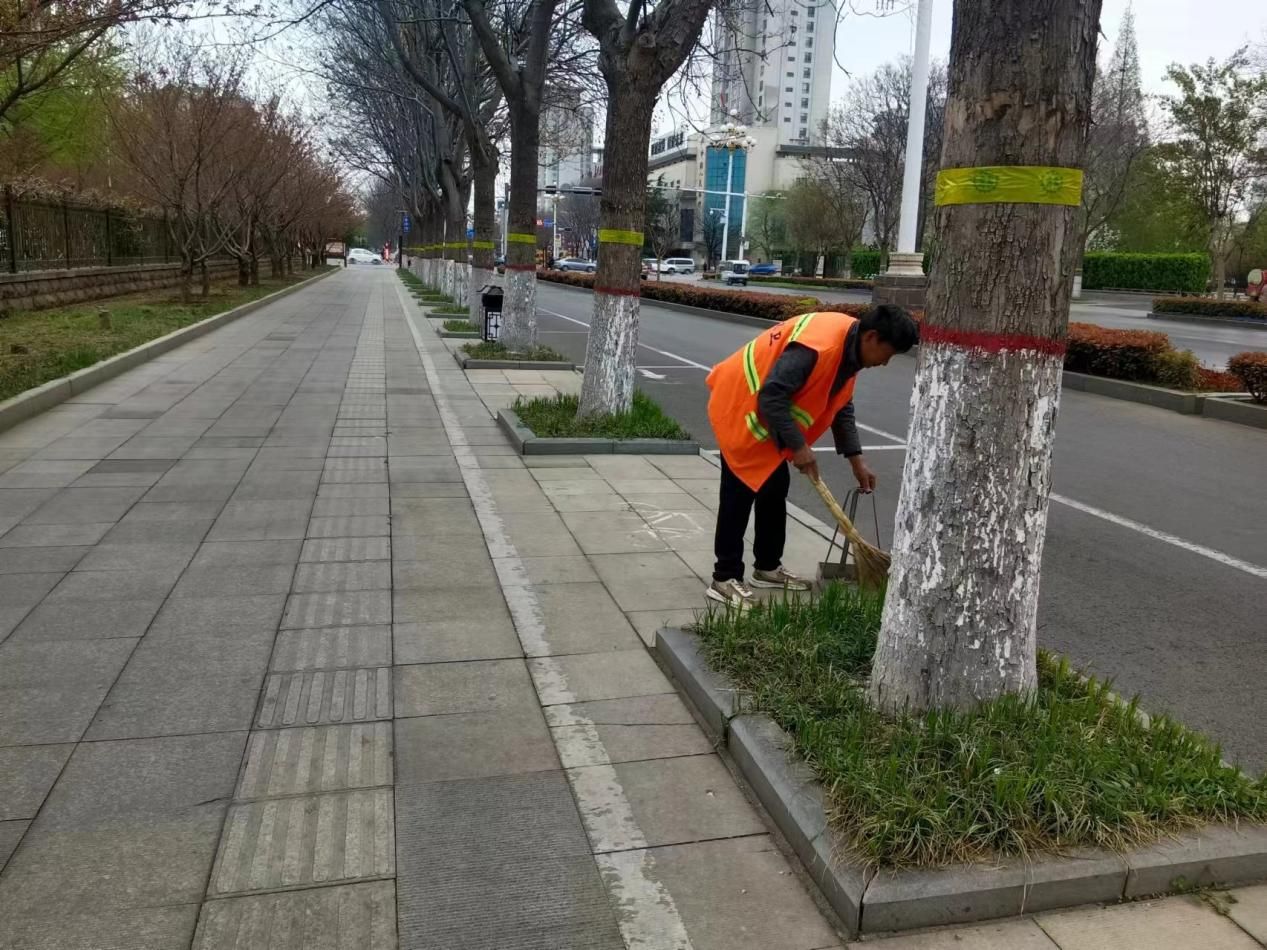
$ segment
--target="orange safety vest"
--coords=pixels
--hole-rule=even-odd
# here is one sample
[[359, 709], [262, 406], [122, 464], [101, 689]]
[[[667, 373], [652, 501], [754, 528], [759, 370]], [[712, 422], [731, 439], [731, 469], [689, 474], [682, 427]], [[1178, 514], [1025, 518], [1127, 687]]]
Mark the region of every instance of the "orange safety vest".
[[820, 312], [794, 317], [769, 329], [714, 367], [706, 379], [711, 391], [707, 412], [722, 454], [729, 468], [750, 488], [756, 492], [783, 460], [791, 457], [791, 450], [780, 449], [773, 435], [762, 422], [758, 408], [758, 393], [765, 378], [788, 344], [794, 342], [815, 350], [819, 354], [809, 379], [796, 395], [790, 412], [811, 446], [829, 428], [834, 417], [852, 398], [856, 377], [850, 378], [835, 395], [830, 392], [844, 354], [846, 336], [858, 319], [839, 312]]

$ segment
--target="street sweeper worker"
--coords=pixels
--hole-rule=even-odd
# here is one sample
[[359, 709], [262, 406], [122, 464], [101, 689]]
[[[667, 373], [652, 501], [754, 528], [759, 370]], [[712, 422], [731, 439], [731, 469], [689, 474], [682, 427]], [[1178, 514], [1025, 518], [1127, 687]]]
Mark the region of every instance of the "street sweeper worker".
[[721, 452], [720, 497], [715, 535], [715, 568], [708, 598], [740, 608], [753, 600], [754, 594], [744, 579], [744, 532], [755, 505], [753, 586], [808, 590], [810, 584], [781, 565], [786, 534], [786, 501], [790, 483], [787, 461], [813, 479], [820, 477], [812, 446], [830, 427], [837, 452], [848, 459], [861, 491], [873, 491], [877, 480], [864, 459], [855, 421], [852, 399], [857, 374], [861, 369], [886, 365], [894, 354], [908, 352], [918, 341], [918, 326], [907, 310], [893, 305], [879, 305], [866, 310], [858, 317], [836, 312], [809, 313], [779, 323], [715, 366], [706, 379], [711, 391], [707, 412]]

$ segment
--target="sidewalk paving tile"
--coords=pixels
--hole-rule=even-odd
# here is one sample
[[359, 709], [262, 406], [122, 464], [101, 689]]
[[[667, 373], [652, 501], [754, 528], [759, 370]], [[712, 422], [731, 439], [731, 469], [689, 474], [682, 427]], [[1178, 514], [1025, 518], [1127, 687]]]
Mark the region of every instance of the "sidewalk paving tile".
[[68, 744], [21, 746], [0, 748], [0, 821], [34, 818], [54, 782], [60, 774], [75, 746]]
[[374, 561], [364, 560], [342, 562], [332, 561], [300, 564], [294, 574], [293, 587], [294, 593], [371, 590], [386, 590], [392, 588], [392, 574], [390, 562], [384, 560]]
[[235, 804], [230, 809], [207, 891], [208, 897], [342, 881], [388, 877], [395, 873], [393, 796], [390, 788], [374, 788]]
[[951, 946], [959, 950], [1060, 950], [1055, 942], [1031, 919], [1020, 919], [975, 926], [934, 930], [886, 938], [850, 945], [878, 950], [942, 950]]
[[556, 770], [560, 767], [558, 755], [535, 701], [531, 706], [493, 712], [488, 711], [399, 719], [395, 723], [397, 741], [396, 786]]
[[[600, 789], [614, 778], [622, 790], [629, 811], [642, 835], [638, 846], [655, 846], [766, 833], [765, 826], [716, 755], [708, 754], [575, 768], [568, 770], [569, 778], [578, 789]], [[596, 853], [627, 848], [627, 829], [620, 825], [602, 791], [590, 795], [578, 793], [583, 820]]]
[[396, 718], [441, 715], [470, 712], [532, 709], [537, 701], [522, 659], [499, 660], [421, 664], [395, 666], [395, 714]]
[[629, 650], [637, 647], [636, 634], [602, 583], [572, 583], [568, 584], [544, 584], [527, 588], [539, 611], [547, 647], [543, 650], [529, 650], [530, 655], [554, 655]]
[[81, 600], [43, 603], [30, 612], [13, 632], [12, 640], [25, 642], [98, 639], [135, 639], [143, 635], [163, 602], [161, 596], [140, 600]]
[[[399, 664], [419, 664], [473, 660], [492, 660], [523, 657], [523, 650], [504, 604], [493, 601], [494, 596], [500, 598], [500, 594], [488, 591], [488, 600], [472, 611], [476, 616], [458, 619], [439, 619], [429, 622], [402, 622], [393, 625], [393, 647], [395, 661]], [[398, 609], [397, 617], [406, 612]]]
[[289, 597], [281, 624], [282, 628], [311, 628], [333, 626], [373, 625], [391, 622], [391, 592], [385, 589], [324, 592], [305, 594], [293, 594]]
[[1099, 908], [1083, 908], [1041, 915], [1037, 919], [1039, 925], [1062, 950], [1154, 950], [1161, 947], [1197, 946], [1195, 935], [1199, 934], [1200, 950], [1260, 950], [1258, 943], [1229, 919], [1220, 915], [1198, 898], [1185, 896], [1153, 901], [1146, 901]]
[[136, 643], [136, 639], [118, 639], [39, 642], [25, 642], [12, 640], [0, 645], [0, 747], [79, 741]]
[[391, 543], [388, 537], [339, 537], [304, 540], [300, 558], [302, 562], [382, 560], [391, 558]]
[[269, 668], [274, 671], [287, 671], [388, 666], [391, 662], [391, 628], [386, 625], [355, 627], [331, 627], [308, 630], [300, 628], [278, 632]]
[[187, 946], [193, 934], [199, 908], [197, 901], [160, 907], [100, 908], [84, 911], [60, 908], [48, 916], [15, 916], [5, 920], [0, 929], [0, 950], [99, 950], [103, 947], [151, 950]]
[[294, 569], [290, 563], [266, 564], [191, 566], [185, 571], [171, 593], [172, 598], [203, 598], [226, 597], [237, 594], [245, 596], [253, 595], [285, 593], [290, 591]]
[[595, 857], [609, 882], [641, 875], [665, 888], [684, 924], [694, 950], [816, 950], [839, 945], [839, 938], [823, 918], [804, 888], [767, 834], [599, 855]]
[[627, 612], [627, 616], [648, 649], [654, 647], [657, 630], [667, 627], [686, 628], [697, 622], [698, 614], [705, 609], [707, 602], [704, 593], [704, 586], [697, 581], [699, 596], [696, 607], [685, 609], [635, 611]]
[[567, 512], [560, 516], [572, 532], [583, 551], [588, 555], [666, 551], [666, 545], [640, 515], [631, 511], [619, 512]]
[[395, 590], [418, 589], [426, 590], [455, 585], [478, 586], [495, 586], [496, 577], [491, 560], [481, 544], [479, 550], [473, 547], [463, 548], [453, 548], [440, 552], [433, 548], [426, 559], [412, 560], [397, 559], [392, 562], [391, 585]]
[[[198, 547], [196, 539], [182, 542], [158, 542], [127, 544], [102, 542], [91, 548], [75, 567], [76, 571], [165, 571], [173, 569], [183, 569], [190, 561]], [[49, 550], [75, 550], [71, 549], [44, 549]]]
[[1227, 909], [1227, 915], [1243, 929], [1261, 943], [1267, 944], [1267, 884], [1231, 890], [1227, 895], [1231, 902]]
[[292, 540], [205, 542], [199, 546], [191, 564], [192, 568], [216, 567], [244, 565], [294, 564], [300, 559], [301, 541]]
[[76, 524], [42, 524], [38, 525], [22, 524], [17, 525], [0, 536], [0, 548], [19, 548], [53, 546], [79, 546], [96, 544], [115, 524], [111, 522], [91, 522]]
[[397, 947], [395, 887], [390, 881], [381, 881], [307, 889], [256, 896], [211, 900], [203, 907], [192, 950], [339, 950], [393, 950]]
[[600, 581], [591, 563], [592, 559], [579, 555], [497, 558], [493, 562], [499, 580], [503, 587], [520, 587], [532, 585], [553, 584], [590, 583]]
[[257, 722], [258, 728], [276, 728], [294, 726], [367, 721], [392, 718], [390, 667], [368, 669], [271, 673], [265, 680]]
[[261, 631], [276, 631], [287, 597], [283, 593], [255, 595], [172, 598], [164, 603], [148, 633], [149, 640], [183, 637], [225, 638], [251, 635]]
[[660, 694], [672, 691], [672, 686], [644, 648], [640, 647], [633, 650], [534, 658], [528, 660], [528, 665], [543, 705], [550, 705]]
[[564, 767], [568, 768], [711, 753], [713, 744], [697, 725], [691, 714], [676, 694], [659, 695], [545, 707], [545, 716], [559, 747]]
[[389, 721], [343, 725], [253, 731], [248, 741], [244, 766], [234, 795], [239, 801], [388, 785], [392, 784], [392, 725]]

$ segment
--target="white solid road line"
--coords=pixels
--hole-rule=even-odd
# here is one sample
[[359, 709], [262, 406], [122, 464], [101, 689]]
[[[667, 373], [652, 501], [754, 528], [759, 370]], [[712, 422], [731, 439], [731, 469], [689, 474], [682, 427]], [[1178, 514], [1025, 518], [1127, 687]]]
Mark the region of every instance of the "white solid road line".
[[[641, 342], [638, 344], [644, 348], [660, 355], [677, 361], [685, 365], [706, 371], [711, 371], [712, 367], [697, 362], [667, 351], [656, 348]], [[590, 326], [587, 322], [553, 311], [543, 308], [538, 308], [538, 312], [566, 320], [582, 326]]]
[[[1209, 547], [1195, 543], [1144, 524], [1083, 503], [1063, 495], [1052, 492], [1049, 498], [1055, 502], [1136, 532], [1249, 574], [1255, 577], [1267, 579], [1267, 567], [1257, 565]], [[905, 437], [861, 423], [856, 423], [858, 428], [898, 443], [891, 446], [873, 446], [868, 449], [905, 449]], [[706, 371], [711, 368], [672, 353], [641, 344], [652, 351]], [[583, 321], [542, 308], [541, 312], [587, 326]], [[814, 451], [833, 451], [825, 447]]]
[[[861, 447], [863, 452], [897, 450], [905, 450], [906, 446], [903, 444], [877, 444], [873, 445], [865, 445]], [[815, 446], [812, 450], [816, 452], [831, 453], [835, 452], [835, 446]]]
[[1259, 578], [1267, 579], [1267, 567], [1254, 564], [1209, 547], [1198, 544], [1138, 522], [1092, 506], [1054, 492], [1050, 496], [1050, 500], [1116, 525], [1130, 529], [1144, 535], [1241, 571]]

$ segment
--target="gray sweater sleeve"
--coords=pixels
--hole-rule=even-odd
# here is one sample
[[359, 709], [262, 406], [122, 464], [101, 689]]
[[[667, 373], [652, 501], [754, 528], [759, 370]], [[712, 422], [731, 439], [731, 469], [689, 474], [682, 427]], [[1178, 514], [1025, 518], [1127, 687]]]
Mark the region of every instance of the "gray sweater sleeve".
[[831, 428], [837, 453], [848, 458], [862, 454], [862, 447], [856, 424], [854, 406], [851, 399], [837, 414], [833, 419]]
[[758, 394], [758, 412], [767, 427], [773, 431], [780, 446], [795, 451], [805, 444], [805, 438], [793, 419], [790, 411], [795, 395], [807, 382], [817, 361], [817, 351], [796, 343], [789, 343], [771, 369]]

